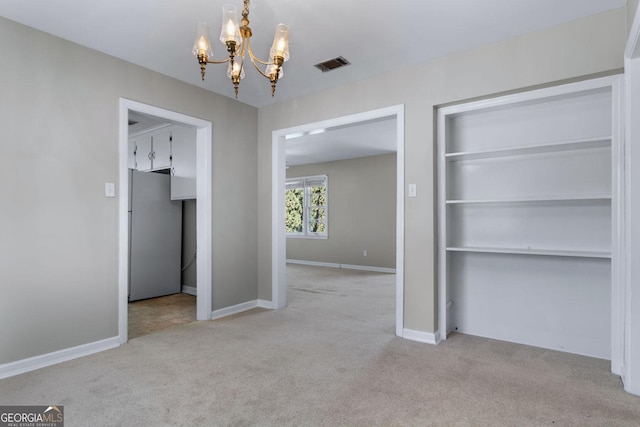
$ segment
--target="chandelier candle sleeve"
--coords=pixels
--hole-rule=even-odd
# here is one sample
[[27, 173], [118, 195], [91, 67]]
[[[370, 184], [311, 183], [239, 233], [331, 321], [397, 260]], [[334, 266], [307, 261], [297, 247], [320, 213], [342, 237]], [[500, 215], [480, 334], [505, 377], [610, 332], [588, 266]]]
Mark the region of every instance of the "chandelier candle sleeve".
[[[249, 0], [244, 0], [244, 7], [242, 11], [242, 18], [239, 25], [237, 15], [237, 8], [232, 5], [223, 5], [222, 26], [220, 34], [220, 40], [227, 48], [228, 56], [225, 60], [217, 61], [210, 60], [213, 56], [209, 33], [209, 26], [201, 21], [198, 25], [196, 39], [192, 51], [200, 64], [202, 80], [204, 80], [207, 64], [220, 64], [228, 62], [227, 75], [231, 80], [234, 87], [235, 94], [237, 99], [239, 83], [245, 77], [244, 70], [244, 57], [247, 53], [251, 62], [257, 71], [271, 82], [272, 96], [274, 96], [277, 82], [283, 75], [282, 65], [289, 59], [289, 27], [284, 24], [277, 24], [274, 39], [269, 54], [269, 61], [263, 61], [256, 57], [251, 48], [250, 38], [252, 37], [252, 32], [249, 26]], [[261, 70], [262, 64], [266, 66], [265, 72]]]
[[237, 58], [233, 63], [229, 63], [228, 69], [227, 72], [227, 77], [231, 78], [233, 81], [234, 77], [238, 77], [241, 79], [245, 77], [245, 74], [243, 65], [242, 58]]
[[[269, 78], [272, 79], [274, 78], [273, 74], [274, 75], [278, 69], [277, 65], [273, 64], [270, 64], [266, 66], [265, 74], [271, 77]], [[282, 78], [284, 73], [282, 68], [280, 66], [277, 77], [278, 79]]]
[[195, 42], [192, 51], [194, 55], [199, 56], [212, 57], [213, 54], [209, 38], [209, 28], [207, 24], [203, 22], [199, 22], [197, 29], [197, 34]]
[[237, 9], [234, 5], [225, 4], [223, 8], [222, 25], [220, 37], [220, 41], [225, 45], [229, 42], [233, 42], [239, 45], [241, 41], [240, 31], [237, 16]]
[[275, 31], [274, 40], [270, 52], [270, 57], [274, 59], [274, 63], [276, 57], [283, 57], [285, 62], [289, 59], [289, 55], [288, 38], [289, 27], [284, 24], [278, 24]]

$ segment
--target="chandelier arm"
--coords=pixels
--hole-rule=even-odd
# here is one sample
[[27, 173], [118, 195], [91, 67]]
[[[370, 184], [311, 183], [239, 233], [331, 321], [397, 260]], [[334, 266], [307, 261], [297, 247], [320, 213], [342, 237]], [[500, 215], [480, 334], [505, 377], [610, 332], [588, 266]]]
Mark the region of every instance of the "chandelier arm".
[[254, 61], [264, 65], [275, 65], [276, 63], [272, 61], [273, 62], [267, 62], [263, 61], [256, 57], [250, 54], [250, 56], [252, 59]]
[[248, 51], [249, 55], [252, 60], [252, 62], [255, 61], [261, 64], [266, 65], [275, 65], [275, 62], [271, 61], [272, 62], [263, 61], [254, 55], [249, 44], [248, 47]]
[[206, 63], [211, 64], [223, 64], [231, 61], [231, 58], [229, 57], [224, 60], [218, 61], [209, 60], [207, 59]]
[[[250, 54], [250, 59], [252, 64], [253, 64], [255, 69], [263, 76], [268, 79], [271, 80], [271, 77], [263, 72], [256, 63], [253, 56], [251, 55]], [[258, 60], [258, 62], [263, 62]]]
[[256, 63], [256, 61], [262, 64], [266, 65], [270, 65], [270, 63], [265, 62], [254, 56], [250, 44], [250, 39], [247, 39], [247, 51], [248, 51], [251, 62], [254, 66], [257, 71], [263, 76], [271, 81], [271, 77], [263, 72]]

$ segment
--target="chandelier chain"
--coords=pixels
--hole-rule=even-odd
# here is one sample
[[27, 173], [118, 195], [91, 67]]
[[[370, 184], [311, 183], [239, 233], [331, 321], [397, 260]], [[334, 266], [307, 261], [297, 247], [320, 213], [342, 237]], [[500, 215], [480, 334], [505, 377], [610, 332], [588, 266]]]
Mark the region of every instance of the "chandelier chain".
[[247, 18], [248, 20], [249, 10], [249, 6], [250, 0], [244, 0], [244, 5], [242, 13], [243, 18]]

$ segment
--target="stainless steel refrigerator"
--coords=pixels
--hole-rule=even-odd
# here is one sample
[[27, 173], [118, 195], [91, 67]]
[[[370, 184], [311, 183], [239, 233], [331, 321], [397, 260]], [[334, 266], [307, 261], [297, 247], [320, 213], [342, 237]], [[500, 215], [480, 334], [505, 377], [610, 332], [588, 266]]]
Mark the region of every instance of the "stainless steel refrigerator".
[[182, 202], [170, 200], [170, 175], [160, 173], [129, 170], [129, 301], [133, 301], [178, 293], [181, 291], [181, 245], [182, 223]]

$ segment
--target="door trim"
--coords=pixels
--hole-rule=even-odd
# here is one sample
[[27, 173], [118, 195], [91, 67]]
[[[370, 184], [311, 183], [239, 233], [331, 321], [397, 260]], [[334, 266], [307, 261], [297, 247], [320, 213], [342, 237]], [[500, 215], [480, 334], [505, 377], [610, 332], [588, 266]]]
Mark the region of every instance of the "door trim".
[[119, 186], [120, 190], [119, 203], [119, 262], [118, 283], [119, 288], [118, 305], [118, 328], [120, 344], [128, 341], [128, 268], [129, 258], [128, 199], [129, 195], [128, 178], [128, 115], [130, 110], [159, 117], [175, 123], [197, 127], [196, 160], [196, 193], [197, 201], [196, 214], [197, 234], [196, 239], [199, 258], [197, 265], [197, 320], [211, 320], [213, 306], [212, 295], [213, 288], [212, 259], [212, 145], [213, 124], [208, 121], [120, 97], [119, 106], [120, 111], [119, 130]]
[[623, 91], [624, 99], [623, 113], [625, 117], [624, 139], [625, 161], [625, 173], [624, 177], [625, 189], [624, 222], [625, 226], [623, 230], [626, 239], [624, 246], [624, 270], [623, 281], [624, 285], [621, 291], [623, 318], [623, 362], [621, 370], [625, 391], [640, 396], [640, 365], [638, 356], [640, 352], [640, 279], [640, 264], [631, 262], [640, 251], [640, 228], [634, 219], [640, 210], [640, 193], [638, 184], [640, 175], [640, 156], [637, 149], [637, 143], [631, 142], [638, 139], [640, 135], [640, 123], [635, 119], [640, 111], [640, 8], [637, 7], [627, 42], [624, 61], [625, 78]]

